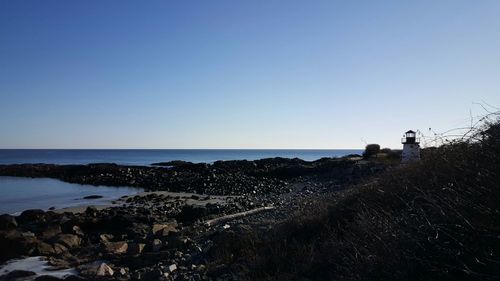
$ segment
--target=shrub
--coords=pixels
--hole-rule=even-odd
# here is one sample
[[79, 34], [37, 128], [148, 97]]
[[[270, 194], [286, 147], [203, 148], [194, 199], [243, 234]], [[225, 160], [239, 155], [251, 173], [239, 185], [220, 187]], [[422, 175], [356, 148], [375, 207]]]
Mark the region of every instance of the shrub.
[[363, 155], [364, 158], [369, 158], [377, 155], [380, 151], [380, 145], [376, 144], [368, 144], [365, 148]]

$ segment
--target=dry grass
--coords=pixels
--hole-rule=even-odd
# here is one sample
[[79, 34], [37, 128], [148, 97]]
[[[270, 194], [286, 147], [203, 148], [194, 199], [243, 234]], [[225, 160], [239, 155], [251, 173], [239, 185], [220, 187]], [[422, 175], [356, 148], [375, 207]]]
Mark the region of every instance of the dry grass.
[[[237, 249], [237, 254], [223, 262], [243, 274], [244, 279], [255, 280], [500, 280], [500, 123], [488, 125], [468, 139], [461, 139], [424, 152], [421, 162], [388, 171], [370, 183], [355, 188], [339, 196], [326, 199], [297, 215], [290, 221], [264, 236], [251, 231], [237, 233], [242, 240], [235, 239], [231, 244], [218, 243], [219, 248], [227, 252]], [[246, 241], [243, 246], [239, 241]]]

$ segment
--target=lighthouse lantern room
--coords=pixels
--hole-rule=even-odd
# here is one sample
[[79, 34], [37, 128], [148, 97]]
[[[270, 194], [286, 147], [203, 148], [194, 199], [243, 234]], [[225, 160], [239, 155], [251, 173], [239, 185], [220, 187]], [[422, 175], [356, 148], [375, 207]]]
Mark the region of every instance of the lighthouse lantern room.
[[402, 142], [403, 146], [402, 159], [402, 163], [407, 163], [417, 161], [421, 160], [420, 159], [420, 151], [419, 140], [416, 136], [416, 132], [409, 130], [403, 135]]

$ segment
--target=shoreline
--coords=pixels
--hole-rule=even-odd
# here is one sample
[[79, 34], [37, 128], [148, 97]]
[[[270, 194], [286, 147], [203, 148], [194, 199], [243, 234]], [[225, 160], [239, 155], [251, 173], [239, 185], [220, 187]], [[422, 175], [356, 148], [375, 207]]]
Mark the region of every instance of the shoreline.
[[345, 158], [325, 158], [315, 161], [305, 161], [298, 159], [275, 158], [252, 161], [218, 161], [212, 164], [178, 163], [169, 168], [159, 167], [131, 167], [112, 164], [78, 165], [0, 165], [0, 175], [32, 177], [50, 177], [73, 183], [140, 187], [146, 190], [132, 196], [126, 196], [100, 206], [91, 204], [49, 211], [37, 210], [26, 210], [18, 216], [0, 215], [0, 263], [24, 256], [46, 256], [50, 265], [59, 268], [75, 268], [81, 278], [92, 280], [97, 278], [125, 280], [134, 279], [157, 280], [161, 277], [182, 278], [189, 280], [190, 276], [223, 276], [223, 272], [215, 273], [210, 265], [218, 244], [248, 228], [259, 230], [264, 235], [299, 210], [306, 208], [320, 197], [341, 192], [348, 186], [386, 170], [391, 165], [374, 161]]

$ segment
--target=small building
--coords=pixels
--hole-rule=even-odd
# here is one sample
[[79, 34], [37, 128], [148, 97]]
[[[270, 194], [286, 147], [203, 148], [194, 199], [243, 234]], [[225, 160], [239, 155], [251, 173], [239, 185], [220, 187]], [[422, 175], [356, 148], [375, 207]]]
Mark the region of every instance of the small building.
[[420, 160], [420, 146], [419, 144], [420, 142], [418, 138], [416, 138], [416, 132], [409, 130], [403, 135], [402, 142], [403, 146], [402, 157], [402, 163], [408, 163], [418, 161]]

